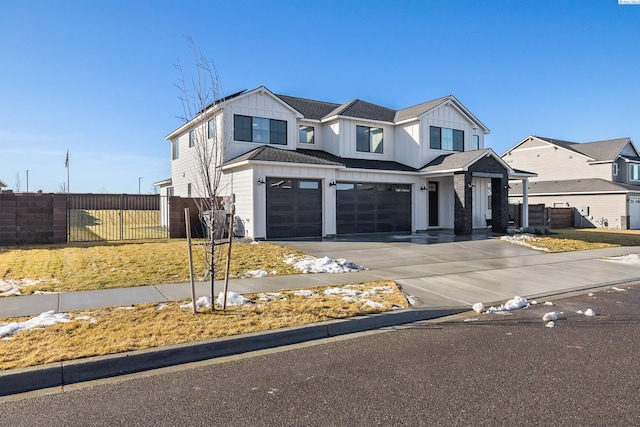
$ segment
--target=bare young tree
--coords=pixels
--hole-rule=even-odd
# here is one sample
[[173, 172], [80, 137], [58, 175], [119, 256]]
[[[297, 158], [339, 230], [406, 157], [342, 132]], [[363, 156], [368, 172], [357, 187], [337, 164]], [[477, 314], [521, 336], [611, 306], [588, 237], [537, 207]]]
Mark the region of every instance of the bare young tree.
[[214, 63], [206, 58], [197, 48], [191, 36], [186, 37], [190, 46], [194, 63], [194, 75], [188, 79], [179, 60], [175, 66], [180, 76], [176, 85], [183, 108], [183, 114], [177, 117], [188, 125], [189, 145], [193, 150], [193, 183], [200, 216], [208, 237], [203, 254], [209, 269], [211, 288], [210, 290], [213, 310], [214, 292], [214, 278], [216, 261], [222, 258], [221, 251], [215, 251], [216, 241], [223, 236], [225, 215], [222, 209], [222, 165], [227, 139], [224, 134], [223, 114], [219, 114], [217, 103], [224, 99], [220, 77]]
[[21, 183], [20, 172], [16, 173], [15, 187], [15, 191], [16, 193], [20, 192], [21, 187]]

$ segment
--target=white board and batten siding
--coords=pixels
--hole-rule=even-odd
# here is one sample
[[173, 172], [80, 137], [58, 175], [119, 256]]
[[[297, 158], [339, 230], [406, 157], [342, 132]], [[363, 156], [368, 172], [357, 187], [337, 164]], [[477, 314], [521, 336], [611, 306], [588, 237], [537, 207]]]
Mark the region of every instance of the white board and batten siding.
[[251, 168], [245, 168], [241, 169], [236, 169], [233, 174], [225, 174], [226, 186], [227, 191], [221, 194], [227, 196], [232, 194], [236, 195], [235, 201], [236, 213], [235, 211], [236, 221], [239, 219], [242, 225], [245, 238], [254, 238], [254, 232], [253, 228], [255, 222], [253, 208], [256, 195], [257, 178]]
[[298, 138], [298, 128], [296, 115], [294, 111], [265, 92], [265, 93], [256, 92], [240, 98], [229, 104], [226, 108], [226, 118], [225, 123], [226, 131], [232, 141], [227, 148], [226, 160], [232, 159], [239, 156], [260, 146], [258, 143], [233, 140], [234, 115], [239, 115], [287, 121], [287, 145], [275, 145], [273, 146], [282, 149], [296, 149]]
[[451, 104], [447, 103], [425, 113], [421, 118], [421, 140], [425, 142], [422, 147], [421, 159], [423, 160], [422, 166], [442, 154], [450, 153], [450, 151], [440, 150], [430, 148], [430, 126], [464, 131], [464, 151], [471, 151], [473, 135], [478, 135], [479, 139], [479, 148], [484, 148], [484, 133], [480, 126], [472, 121], [463, 113]]
[[415, 168], [419, 168], [423, 166], [427, 163], [423, 157], [420, 145], [420, 122], [417, 120], [410, 123], [403, 124], [396, 127], [394, 138], [395, 142], [394, 147], [394, 156], [396, 161], [410, 166]]

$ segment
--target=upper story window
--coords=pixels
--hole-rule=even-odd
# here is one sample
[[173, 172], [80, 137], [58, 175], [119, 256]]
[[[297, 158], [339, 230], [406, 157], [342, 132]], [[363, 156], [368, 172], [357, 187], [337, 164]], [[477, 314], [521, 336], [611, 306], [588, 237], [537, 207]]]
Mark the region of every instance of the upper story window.
[[175, 160], [179, 158], [179, 140], [176, 138], [171, 141], [172, 153], [172, 160]]
[[472, 138], [472, 150], [478, 150], [479, 148], [479, 135], [473, 135]]
[[287, 121], [238, 115], [234, 115], [234, 140], [261, 143], [287, 145]]
[[381, 128], [362, 126], [356, 126], [356, 150], [359, 152], [383, 153], [383, 129]]
[[464, 131], [452, 129], [436, 127], [430, 126], [430, 149], [436, 149], [452, 151], [464, 151]]
[[640, 165], [638, 164], [630, 164], [629, 167], [629, 179], [635, 181], [640, 181]]
[[193, 130], [192, 129], [189, 133], [189, 146], [190, 148], [195, 146], [195, 131]]
[[299, 128], [299, 142], [301, 143], [314, 144], [314, 126], [300, 125]]
[[613, 177], [614, 176], [618, 176], [619, 168], [617, 163], [613, 163], [612, 166]]
[[208, 138], [209, 139], [211, 139], [215, 137], [215, 123], [214, 119], [212, 119], [208, 121], [207, 126], [208, 134], [207, 132]]

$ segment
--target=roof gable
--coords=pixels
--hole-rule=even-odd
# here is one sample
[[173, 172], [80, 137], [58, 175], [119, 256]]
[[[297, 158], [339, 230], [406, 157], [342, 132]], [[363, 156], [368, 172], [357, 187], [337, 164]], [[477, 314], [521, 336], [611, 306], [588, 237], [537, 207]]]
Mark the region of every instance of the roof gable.
[[437, 172], [466, 171], [472, 165], [484, 157], [491, 156], [503, 166], [508, 172], [513, 172], [512, 168], [505, 163], [492, 149], [488, 148], [486, 149], [454, 153], [441, 155], [431, 161], [419, 171], [428, 173]]
[[309, 119], [320, 120], [327, 115], [340, 106], [340, 104], [326, 102], [295, 97], [283, 95], [275, 95], [277, 96], [296, 110], [302, 114], [305, 118]]
[[503, 156], [516, 149], [523, 144], [533, 139], [539, 140], [549, 144], [572, 152], [588, 158], [592, 161], [614, 161], [628, 145], [638, 154], [629, 137], [582, 143], [537, 136], [529, 136], [505, 152]]
[[357, 99], [355, 99], [339, 106], [325, 116], [324, 119], [328, 119], [335, 116], [341, 116], [367, 120], [381, 121], [393, 123], [396, 111], [392, 109], [368, 102]]

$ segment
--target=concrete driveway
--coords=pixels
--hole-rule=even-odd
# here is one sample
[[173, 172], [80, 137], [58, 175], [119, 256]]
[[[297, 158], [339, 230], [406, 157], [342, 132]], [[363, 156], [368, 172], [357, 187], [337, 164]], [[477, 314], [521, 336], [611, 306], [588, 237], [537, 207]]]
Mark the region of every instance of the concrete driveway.
[[457, 238], [448, 232], [420, 235], [387, 235], [363, 236], [315, 241], [287, 241], [278, 243], [319, 256], [347, 259], [370, 270], [354, 274], [360, 275], [360, 280], [393, 280], [400, 285], [404, 292], [417, 298], [416, 307], [429, 308], [468, 308], [477, 302], [496, 304], [517, 296], [533, 298], [558, 294], [583, 289], [640, 281], [640, 264], [613, 262], [605, 258], [640, 252], [640, 246], [614, 248], [554, 254], [550, 254], [502, 241], [489, 234], [480, 234], [465, 238]]

